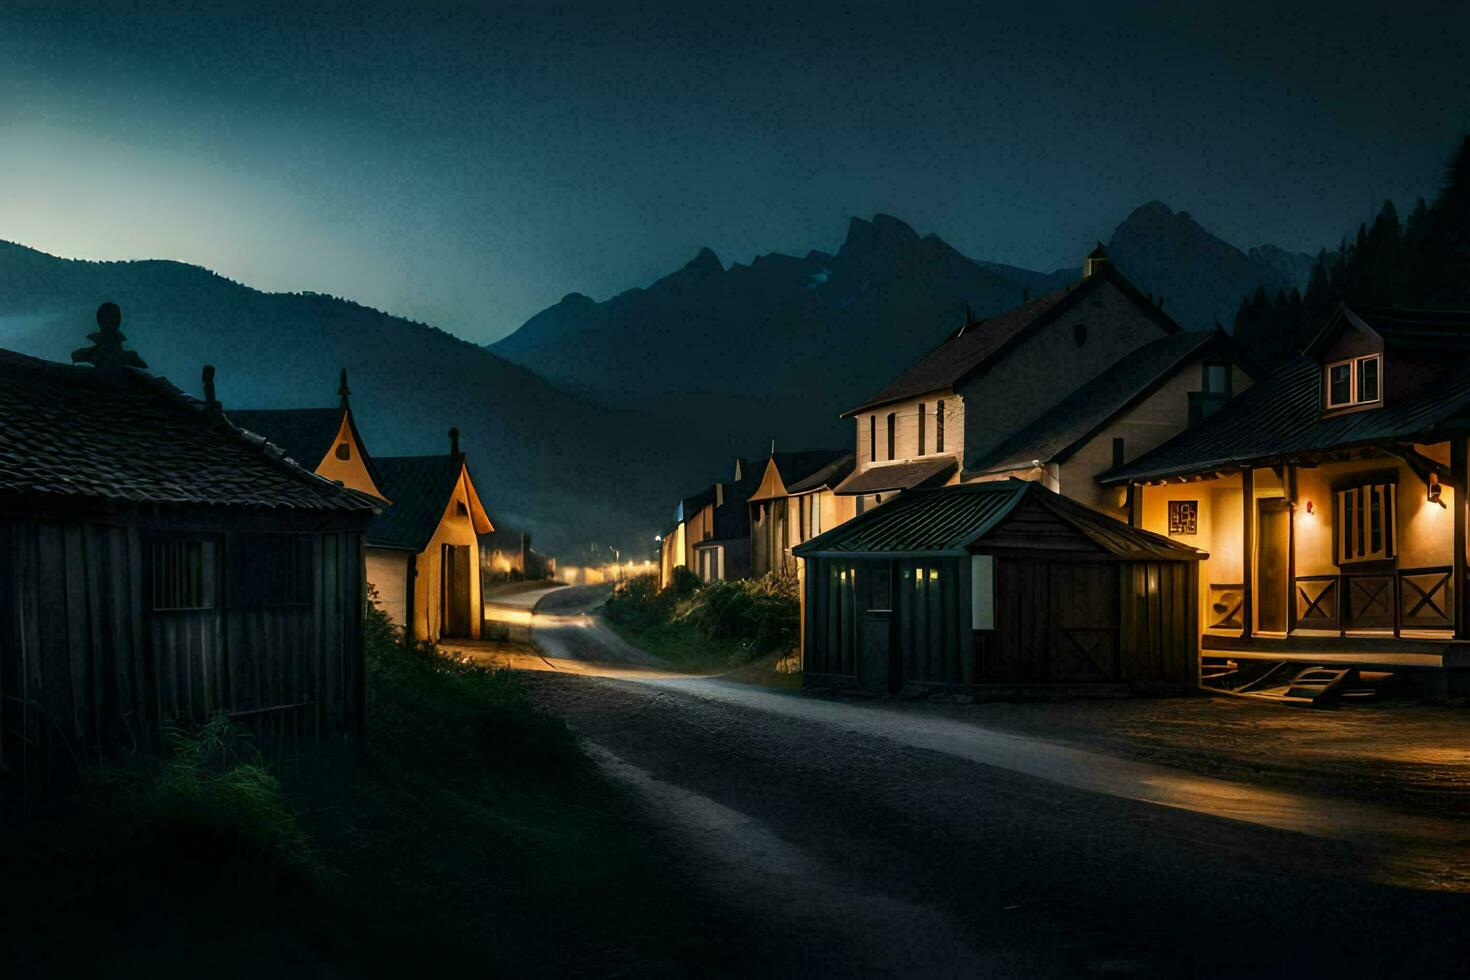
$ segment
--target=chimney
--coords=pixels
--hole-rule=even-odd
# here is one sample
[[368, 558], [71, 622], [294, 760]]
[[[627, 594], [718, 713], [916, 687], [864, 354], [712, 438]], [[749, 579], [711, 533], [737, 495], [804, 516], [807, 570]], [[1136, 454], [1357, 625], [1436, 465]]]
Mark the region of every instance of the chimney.
[[339, 394], [341, 407], [347, 409], [349, 404], [350, 389], [348, 385], [347, 369], [344, 367], [340, 369], [339, 382]]
[[103, 302], [96, 311], [97, 332], [88, 335], [88, 339], [94, 342], [92, 346], [74, 351], [71, 356], [73, 363], [90, 363], [106, 378], [119, 378], [126, 367], [146, 369], [147, 365], [135, 351], [124, 349], [123, 342], [127, 339], [120, 331], [121, 315], [120, 308], [113, 302]]
[[1110, 264], [1108, 256], [1102, 243], [1098, 242], [1094, 250], [1085, 258], [1083, 279], [1091, 278], [1096, 273], [1102, 270]]
[[459, 430], [455, 427], [451, 427], [448, 432], [450, 443], [450, 454], [456, 456], [460, 454], [459, 439]]
[[221, 410], [221, 406], [216, 396], [215, 381], [215, 369], [213, 365], [204, 365], [202, 372], [202, 379], [206, 411], [217, 415]]

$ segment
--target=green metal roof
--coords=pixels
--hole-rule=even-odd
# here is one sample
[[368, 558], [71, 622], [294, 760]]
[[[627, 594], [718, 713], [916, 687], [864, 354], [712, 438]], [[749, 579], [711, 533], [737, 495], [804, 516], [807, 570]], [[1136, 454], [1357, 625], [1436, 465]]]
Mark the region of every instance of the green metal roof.
[[878, 557], [963, 556], [1003, 522], [1024, 499], [1034, 501], [1087, 537], [1102, 550], [1118, 557], [1148, 560], [1198, 560], [1206, 554], [1153, 533], [1124, 524], [1029, 481], [1003, 480], [910, 491], [792, 549], [798, 557]]

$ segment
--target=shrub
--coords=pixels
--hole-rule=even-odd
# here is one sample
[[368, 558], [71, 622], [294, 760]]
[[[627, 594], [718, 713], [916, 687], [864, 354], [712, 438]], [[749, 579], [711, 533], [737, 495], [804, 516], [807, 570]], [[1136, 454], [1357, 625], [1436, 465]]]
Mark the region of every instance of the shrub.
[[133, 834], [133, 848], [176, 853], [211, 866], [220, 864], [259, 865], [263, 870], [303, 879], [315, 877], [319, 871], [309, 837], [283, 793], [281, 783], [269, 769], [246, 731], [220, 716], [196, 729], [172, 728], [167, 732], [165, 753], [160, 757], [136, 756], [130, 765], [103, 765], [88, 772], [91, 795], [98, 812], [117, 815], [114, 829]]
[[773, 652], [793, 649], [798, 641], [800, 615], [796, 579], [769, 574], [758, 579], [722, 581], [704, 585], [678, 607], [673, 621], [691, 623], [703, 636], [739, 639], [745, 660], [754, 659]]

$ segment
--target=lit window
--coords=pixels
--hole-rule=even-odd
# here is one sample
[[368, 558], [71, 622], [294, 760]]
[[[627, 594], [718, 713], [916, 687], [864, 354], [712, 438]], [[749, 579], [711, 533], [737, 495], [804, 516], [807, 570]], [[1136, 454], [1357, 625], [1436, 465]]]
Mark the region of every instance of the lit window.
[[1338, 564], [1391, 559], [1396, 555], [1395, 510], [1396, 487], [1391, 483], [1372, 483], [1337, 491], [1337, 514]]
[[1374, 354], [1329, 364], [1326, 369], [1327, 408], [1332, 409], [1377, 403], [1381, 400], [1381, 355]]

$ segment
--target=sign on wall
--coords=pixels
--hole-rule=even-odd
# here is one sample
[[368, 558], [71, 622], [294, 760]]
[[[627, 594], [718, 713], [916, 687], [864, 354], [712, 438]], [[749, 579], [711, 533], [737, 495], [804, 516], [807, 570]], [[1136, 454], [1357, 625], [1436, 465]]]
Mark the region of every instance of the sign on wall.
[[1196, 535], [1198, 531], [1198, 500], [1170, 500], [1168, 504], [1168, 534], [1172, 536], [1177, 535]]

